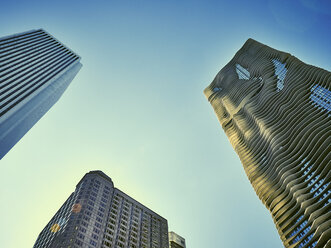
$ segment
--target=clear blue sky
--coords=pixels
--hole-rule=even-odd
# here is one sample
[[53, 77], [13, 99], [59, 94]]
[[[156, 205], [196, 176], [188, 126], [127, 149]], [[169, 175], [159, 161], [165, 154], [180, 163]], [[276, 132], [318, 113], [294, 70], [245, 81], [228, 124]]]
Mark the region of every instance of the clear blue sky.
[[39, 233], [74, 189], [81, 177], [90, 170], [100, 169], [110, 176], [117, 187], [166, 218], [170, 229], [186, 238], [188, 248], [276, 248], [282, 245], [269, 214], [255, 194], [237, 157], [203, 94], [203, 90], [248, 38], [253, 38], [272, 47], [291, 53], [307, 63], [331, 70], [331, 5], [328, 0], [292, 0], [247, 1], [243, 0], [223, 1], [137, 1], [120, 0], [88, 1], [24, 1], [4, 0], [0, 10], [1, 36], [38, 28], [43, 28], [81, 56], [83, 67], [60, 100], [22, 139], [0, 162], [1, 173], [0, 188], [1, 203], [0, 240], [1, 248], [32, 247]]

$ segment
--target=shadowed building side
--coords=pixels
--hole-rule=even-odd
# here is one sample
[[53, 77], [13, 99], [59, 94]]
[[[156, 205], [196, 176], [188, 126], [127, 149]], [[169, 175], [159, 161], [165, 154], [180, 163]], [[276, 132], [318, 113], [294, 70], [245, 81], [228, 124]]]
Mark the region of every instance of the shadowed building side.
[[239, 156], [249, 179], [256, 193], [270, 212], [285, 247], [331, 247], [331, 187], [330, 183], [331, 171], [330, 153], [331, 115], [331, 72], [306, 64], [289, 54], [271, 48], [253, 40], [249, 39], [228, 64], [218, 73], [213, 81], [204, 91], [233, 147]]
[[57, 40], [42, 29], [40, 29], [0, 38], [0, 160], [58, 100], [81, 68], [80, 57], [70, 50]]
[[174, 232], [169, 232], [169, 248], [186, 248], [186, 246], [185, 239]]

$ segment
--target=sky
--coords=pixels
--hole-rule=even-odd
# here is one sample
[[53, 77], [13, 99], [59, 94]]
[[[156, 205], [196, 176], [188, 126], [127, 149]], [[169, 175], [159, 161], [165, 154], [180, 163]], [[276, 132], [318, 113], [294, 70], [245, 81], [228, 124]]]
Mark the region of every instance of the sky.
[[61, 98], [45, 115], [9, 152], [0, 162], [1, 175], [0, 186], [0, 245], [5, 248], [32, 247], [38, 235], [74, 189], [79, 180], [90, 170], [101, 170], [111, 177], [115, 186], [168, 220], [169, 231], [174, 231], [185, 238], [188, 248], [214, 247], [239, 248], [276, 248], [282, 245], [270, 214], [257, 197], [246, 176], [239, 159], [232, 148], [203, 92], [221, 68], [229, 61], [249, 37], [277, 49], [291, 53], [306, 63], [331, 71], [331, 3], [327, 0], [207, 1], [186, 0], [150, 1], [134, 0], [56, 1], [24, 1], [6, 0], [0, 4], [0, 37], [34, 29], [43, 28], [82, 57], [82, 68]]

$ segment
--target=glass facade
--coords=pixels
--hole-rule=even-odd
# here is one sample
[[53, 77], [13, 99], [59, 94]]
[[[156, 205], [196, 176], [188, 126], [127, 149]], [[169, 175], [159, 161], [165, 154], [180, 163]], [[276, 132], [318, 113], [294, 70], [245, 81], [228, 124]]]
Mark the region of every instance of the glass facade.
[[278, 59], [272, 59], [273, 65], [274, 63], [275, 70], [275, 74], [277, 77], [277, 92], [281, 91], [284, 87], [284, 81], [286, 76], [287, 70], [285, 66], [286, 65], [285, 63], [281, 63]]
[[314, 105], [327, 111], [329, 114], [330, 116], [331, 106], [331, 91], [320, 85], [316, 84], [312, 87], [311, 91], [310, 98], [313, 102]]
[[240, 79], [248, 80], [250, 78], [250, 74], [248, 70], [241, 66], [240, 64], [236, 64], [236, 72], [238, 76], [239, 80]]
[[80, 57], [42, 29], [27, 32], [0, 38], [0, 158], [2, 158], [22, 137], [52, 106], [61, 96], [80, 69], [82, 65], [80, 63]]

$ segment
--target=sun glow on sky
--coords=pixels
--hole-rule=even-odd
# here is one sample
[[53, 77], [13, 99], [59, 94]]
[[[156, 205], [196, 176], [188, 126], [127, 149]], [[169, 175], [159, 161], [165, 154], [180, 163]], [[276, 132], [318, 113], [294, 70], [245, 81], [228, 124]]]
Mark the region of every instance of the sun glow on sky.
[[[248, 248], [283, 247], [270, 215], [256, 195], [247, 178], [239, 160], [217, 120], [212, 108], [203, 95], [203, 90], [243, 44], [250, 37], [277, 49], [291, 53], [307, 63], [331, 70], [330, 58], [331, 50], [331, 8], [327, 1], [280, 1], [196, 1], [106, 1], [102, 0], [90, 1], [18, 1], [3, 2], [0, 11], [1, 30], [0, 37], [37, 28], [43, 28], [82, 57], [83, 67], [62, 97], [50, 110], [14, 147], [0, 162], [2, 177], [0, 181], [1, 204], [0, 243], [3, 248], [32, 247], [38, 235], [71, 193], [84, 174], [91, 170], [101, 170], [112, 178], [115, 186], [167, 219], [169, 228], [185, 238], [188, 247], [193, 248], [209, 247]], [[60, 231], [61, 224], [56, 222], [49, 231]], [[73, 212], [80, 212], [80, 206], [72, 207]], [[21, 229], [22, 225], [30, 228]]]

